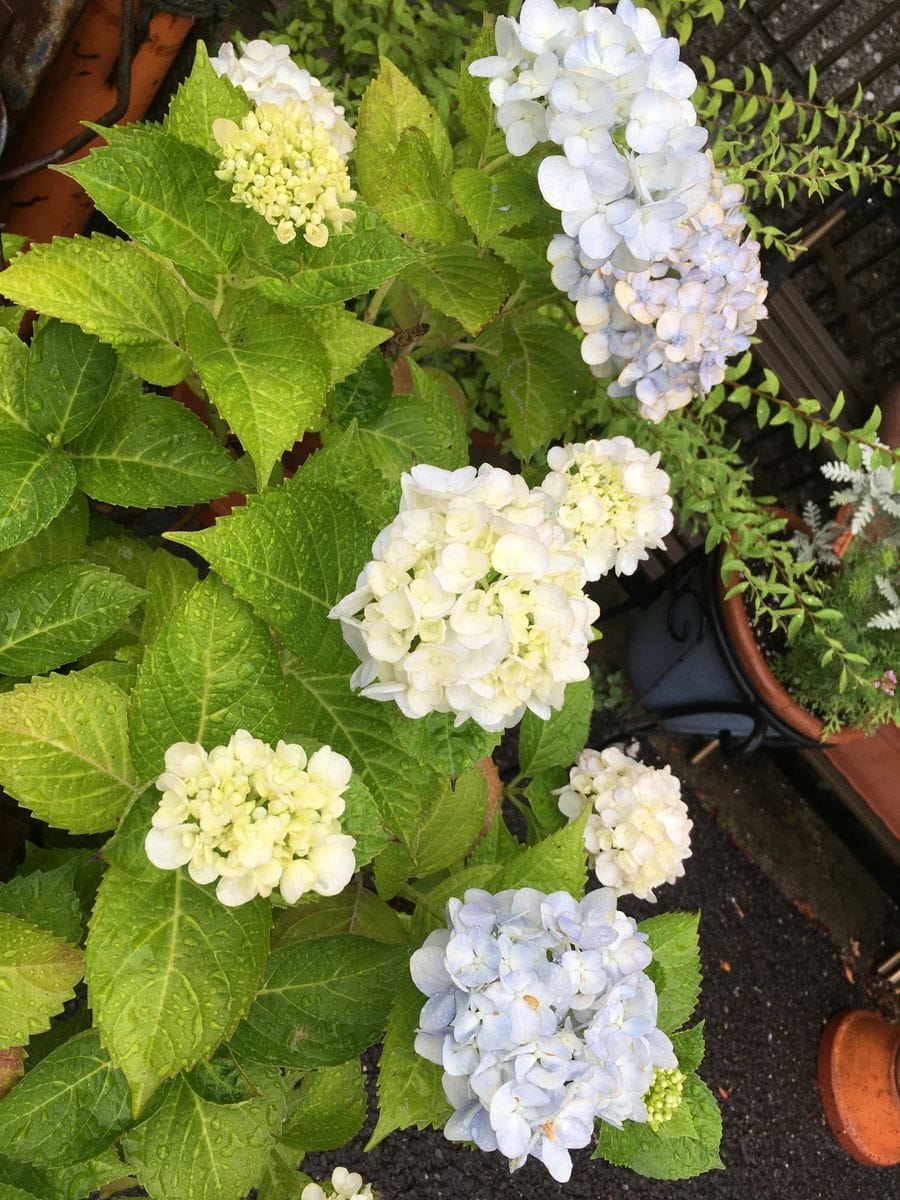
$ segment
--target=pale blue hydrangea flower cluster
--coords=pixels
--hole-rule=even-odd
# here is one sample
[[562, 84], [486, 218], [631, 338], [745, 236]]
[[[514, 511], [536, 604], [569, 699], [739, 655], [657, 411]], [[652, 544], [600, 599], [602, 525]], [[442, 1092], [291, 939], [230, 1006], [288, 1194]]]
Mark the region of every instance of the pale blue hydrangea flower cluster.
[[531, 1155], [542, 1162], [556, 1181], [567, 1182], [572, 1172], [570, 1150], [587, 1146], [598, 1118], [620, 1128], [624, 1120], [648, 1121], [644, 1098], [653, 1081], [655, 1069], [678, 1067], [670, 1040], [657, 1026], [657, 993], [645, 970], [652, 959], [646, 936], [638, 931], [635, 922], [617, 910], [615, 892], [606, 888], [589, 893], [581, 903], [564, 891], [548, 894], [526, 887], [494, 894], [474, 888], [447, 902], [447, 928], [433, 932], [411, 957], [410, 970], [417, 988], [426, 995], [415, 1045], [417, 1053], [443, 1067], [443, 1087], [454, 1111], [445, 1128], [446, 1137], [504, 1153], [514, 1171]]
[[562, 152], [544, 157], [537, 174], [544, 201], [560, 212], [564, 233], [552, 239], [548, 252], [554, 284], [577, 302], [577, 317], [585, 333], [581, 353], [596, 375], [616, 377], [609, 387], [612, 395], [636, 395], [644, 417], [656, 422], [723, 380], [726, 358], [746, 349], [757, 322], [765, 316], [766, 286], [760, 275], [758, 242], [743, 237], [742, 187], [730, 184], [716, 169], [690, 98], [698, 83], [691, 69], [681, 61], [677, 39], [664, 37], [653, 14], [629, 0], [620, 0], [615, 9], [595, 5], [582, 11], [547, 0], [524, 0], [518, 20], [498, 17], [495, 29], [496, 54], [471, 63], [470, 73], [490, 79], [489, 92], [510, 153], [523, 156], [540, 142], [554, 143]]

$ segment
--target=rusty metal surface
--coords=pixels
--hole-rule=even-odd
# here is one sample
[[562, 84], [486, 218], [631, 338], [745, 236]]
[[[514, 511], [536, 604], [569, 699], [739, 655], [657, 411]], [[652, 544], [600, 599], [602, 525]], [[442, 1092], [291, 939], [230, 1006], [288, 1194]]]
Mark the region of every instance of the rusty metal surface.
[[10, 125], [14, 126], [17, 118], [27, 106], [45, 70], [54, 57], [61, 43], [84, 7], [86, 0], [0, 0], [0, 89], [3, 95]]

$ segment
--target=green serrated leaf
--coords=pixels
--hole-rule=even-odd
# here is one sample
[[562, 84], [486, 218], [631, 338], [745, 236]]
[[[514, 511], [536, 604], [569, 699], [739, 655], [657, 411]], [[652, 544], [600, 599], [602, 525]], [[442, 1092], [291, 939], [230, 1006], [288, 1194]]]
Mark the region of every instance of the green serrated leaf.
[[265, 976], [246, 1017], [231, 1040], [232, 1050], [254, 1061], [303, 1068], [337, 1065], [372, 1045], [383, 1031], [400, 967], [406, 960], [406, 949], [348, 935], [338, 935], [294, 943], [271, 952]]
[[458, 863], [473, 846], [483, 825], [487, 812], [487, 782], [480, 770], [473, 766], [464, 771], [452, 784], [449, 778], [422, 815], [410, 845], [414, 861], [414, 873], [421, 878]]
[[210, 399], [254, 460], [260, 488], [264, 486], [278, 457], [315, 424], [322, 410], [328, 385], [327, 356], [314, 327], [290, 308], [276, 304], [251, 291], [233, 293], [217, 321], [206, 308], [195, 306], [188, 314], [186, 333], [191, 356]]
[[69, 563], [48, 567], [36, 567], [15, 578], [5, 589], [0, 608], [6, 618], [6, 627], [0, 641], [0, 671], [19, 677], [46, 672], [74, 660], [104, 641], [142, 600], [144, 593], [122, 577], [98, 566]]
[[91, 238], [57, 238], [50, 244], [36, 244], [3, 272], [2, 292], [13, 300], [80, 327], [116, 348], [125, 364], [152, 383], [167, 387], [184, 379], [189, 365], [180, 345], [189, 296], [173, 271], [134, 243], [96, 233]]
[[438, 251], [425, 259], [404, 269], [400, 277], [427, 302], [441, 312], [458, 320], [471, 335], [475, 335], [499, 309], [513, 286], [514, 278], [508, 267], [488, 251], [479, 252], [472, 246], [463, 244]]
[[385, 846], [376, 859], [374, 865], [374, 880], [379, 896], [385, 900], [393, 899], [398, 893], [413, 871], [413, 856], [404, 843], [396, 841]]
[[97, 678], [83, 678], [79, 673], [34, 680], [0, 696], [0, 779], [5, 790], [42, 820], [75, 833], [102, 832], [111, 828], [134, 796], [138, 786], [127, 742], [127, 697], [116, 686]]
[[646, 970], [656, 987], [658, 998], [658, 1027], [668, 1034], [680, 1028], [690, 1017], [699, 998], [701, 982], [698, 935], [699, 913], [665, 913], [647, 919], [639, 924], [639, 929], [648, 935], [653, 960]]
[[114, 1151], [110, 1150], [98, 1158], [87, 1162], [52, 1168], [23, 1163], [0, 1155], [0, 1180], [15, 1193], [19, 1188], [29, 1200], [34, 1196], [41, 1200], [80, 1200], [110, 1183], [123, 1177], [124, 1173], [123, 1165]]
[[48, 566], [80, 559], [84, 549], [88, 525], [88, 511], [85, 498], [77, 491], [69, 499], [54, 519], [35, 535], [16, 545], [0, 552], [0, 586], [4, 585], [16, 576], [37, 566]]
[[360, 365], [370, 352], [390, 337], [393, 331], [365, 323], [341, 305], [318, 307], [315, 314], [317, 332], [321, 338], [328, 358], [331, 381], [336, 382], [344, 380]]
[[453, 195], [480, 245], [489, 244], [493, 238], [528, 221], [540, 211], [542, 202], [533, 168], [517, 166], [499, 170], [489, 175], [474, 168], [463, 168], [454, 173], [452, 181]]
[[50, 446], [36, 435], [24, 429], [8, 426], [0, 429], [0, 550], [5, 550], [33, 536], [50, 523], [70, 498], [75, 485], [75, 472], [65, 455]]
[[406, 930], [397, 913], [378, 896], [363, 887], [361, 874], [339, 896], [329, 897], [309, 895], [296, 904], [280, 912], [276, 918], [272, 939], [273, 948], [299, 941], [331, 935], [347, 933], [390, 944], [400, 944], [406, 941]]
[[240, 487], [241, 477], [233, 460], [205, 425], [183, 405], [166, 397], [142, 394], [138, 388], [132, 396], [117, 395], [104, 405], [98, 419], [67, 448], [75, 468], [79, 487], [95, 499], [111, 504], [149, 508], [192, 504], [214, 499]]
[[414, 1126], [420, 1129], [428, 1127], [442, 1128], [452, 1112], [444, 1094], [441, 1068], [416, 1053], [413, 1044], [424, 999], [409, 976], [408, 966], [404, 964], [395, 985], [395, 994], [388, 1017], [378, 1081], [379, 1109], [378, 1121], [366, 1149], [370, 1150], [392, 1132]]
[[94, 421], [113, 385], [117, 369], [116, 355], [110, 347], [74, 325], [51, 320], [39, 324], [32, 342], [26, 368], [24, 392], [30, 426], [35, 432], [58, 439], [58, 444], [65, 444], [84, 430]]
[[213, 575], [197, 585], [184, 597], [145, 652], [131, 701], [130, 722], [131, 744], [136, 767], [142, 779], [149, 780], [163, 769], [165, 750], [177, 741], [198, 742], [208, 749], [226, 742], [237, 729], [244, 728], [266, 741], [275, 742], [284, 732], [285, 692], [278, 654], [268, 630], [252, 611]]
[[353, 669], [353, 656], [344, 644], [339, 624], [326, 616], [332, 607], [354, 588], [359, 573], [369, 557], [373, 533], [363, 511], [348, 496], [307, 481], [301, 472], [292, 482], [254, 498], [210, 530], [169, 536], [197, 551], [274, 630], [307, 667]]
[[43, 928], [72, 945], [78, 946], [82, 939], [82, 913], [79, 899], [75, 891], [75, 876], [80, 864], [78, 857], [72, 857], [52, 870], [35, 870], [25, 874], [18, 874], [0, 886], [0, 911], [27, 921], [37, 915]]
[[500, 868], [491, 884], [491, 890], [496, 892], [510, 888], [530, 887], [549, 893], [559, 890], [567, 891], [576, 898], [582, 898], [585, 888], [587, 864], [584, 843], [584, 830], [588, 814], [586, 809], [574, 822], [522, 851]]
[[674, 1051], [678, 1060], [679, 1068], [686, 1074], [696, 1071], [702, 1062], [705, 1053], [704, 1022], [700, 1021], [697, 1025], [671, 1035], [671, 1039]]
[[69, 1039], [34, 1067], [0, 1104], [0, 1138], [5, 1150], [16, 1158], [44, 1166], [60, 1166], [97, 1157], [113, 1143], [130, 1122], [127, 1085], [124, 1076], [114, 1068], [95, 1030], [88, 1030]]
[[399, 729], [405, 747], [423, 762], [430, 764], [440, 771], [452, 775], [458, 774], [482, 758], [488, 756], [499, 743], [500, 735], [487, 732], [470, 719], [457, 727], [454, 722], [454, 714], [432, 713], [422, 718], [404, 722]]
[[522, 774], [532, 777], [555, 767], [571, 767], [587, 743], [591, 716], [593, 709], [593, 690], [590, 679], [567, 685], [563, 707], [544, 720], [527, 711], [520, 726], [519, 763]]
[[17, 335], [16, 331], [4, 328], [0, 330], [0, 430], [8, 426], [17, 427], [28, 430], [30, 426], [25, 398], [25, 383], [28, 355], [28, 347]]
[[84, 968], [84, 958], [81, 952], [40, 927], [0, 911], [0, 991], [5, 996], [0, 1012], [0, 1046], [24, 1045], [32, 1034], [41, 1032], [50, 1026], [50, 1020], [74, 994], [74, 986], [81, 979]]
[[365, 1122], [367, 1111], [367, 1097], [359, 1060], [355, 1058], [337, 1066], [320, 1068], [302, 1082], [298, 1107], [284, 1130], [284, 1137], [304, 1151], [324, 1151], [340, 1147], [357, 1135]]
[[148, 1118], [129, 1132], [123, 1140], [123, 1148], [127, 1162], [151, 1195], [162, 1197], [189, 1197], [193, 1200], [240, 1200], [256, 1180], [272, 1147], [273, 1138], [266, 1124], [265, 1103], [260, 1097], [222, 1105], [205, 1099], [182, 1077], [168, 1088], [161, 1103]]
[[166, 133], [183, 142], [206, 151], [217, 159], [220, 155], [220, 148], [212, 134], [212, 123], [218, 119], [229, 119], [240, 125], [244, 116], [251, 110], [252, 104], [243, 90], [233, 85], [227, 76], [218, 76], [210, 64], [207, 48], [202, 41], [197, 44], [194, 63], [190, 74], [174, 95], [163, 127]]
[[445, 178], [430, 147], [428, 135], [418, 128], [410, 128], [403, 131], [395, 149], [390, 169], [376, 198], [370, 194], [366, 197], [399, 233], [450, 246], [467, 238], [468, 231], [464, 222], [452, 211]]
[[460, 69], [457, 95], [460, 115], [464, 128], [479, 150], [485, 145], [494, 125], [494, 106], [488, 91], [488, 80], [471, 76], [468, 70], [469, 64], [479, 58], [495, 54], [495, 44], [493, 30], [493, 16], [484, 13], [482, 27], [475, 39], [468, 48]]
[[259, 983], [268, 947], [269, 905], [259, 899], [231, 909], [219, 903], [212, 888], [195, 885], [183, 871], [158, 871], [156, 879], [135, 888], [132, 876], [110, 865], [100, 886], [88, 937], [86, 976], [91, 1007], [103, 1042], [111, 1058], [128, 1079], [133, 1113], [139, 1113], [163, 1080], [196, 1063], [229, 1036], [244, 1013]]
[[192, 563], [165, 548], [160, 548], [153, 553], [147, 572], [145, 582], [147, 593], [144, 618], [141, 630], [141, 643], [147, 645], [153, 641], [162, 628], [172, 612], [197, 582], [197, 572]]

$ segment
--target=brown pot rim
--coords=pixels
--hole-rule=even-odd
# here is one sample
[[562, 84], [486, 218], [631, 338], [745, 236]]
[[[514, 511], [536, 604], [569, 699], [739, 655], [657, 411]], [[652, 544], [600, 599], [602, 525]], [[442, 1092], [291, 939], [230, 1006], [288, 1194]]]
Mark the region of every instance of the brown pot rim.
[[[840, 745], [860, 740], [866, 736], [860, 729], [845, 727], [831, 734], [823, 741], [824, 723], [789, 694], [771, 670], [757, 643], [740, 592], [726, 599], [727, 592], [738, 583], [738, 575], [734, 571], [725, 582], [719, 574], [718, 585], [724, 623], [748, 679], [765, 704], [782, 720], [804, 736], [828, 746]], [[785, 518], [792, 528], [801, 528], [804, 522], [797, 515], [777, 508], [774, 513]]]

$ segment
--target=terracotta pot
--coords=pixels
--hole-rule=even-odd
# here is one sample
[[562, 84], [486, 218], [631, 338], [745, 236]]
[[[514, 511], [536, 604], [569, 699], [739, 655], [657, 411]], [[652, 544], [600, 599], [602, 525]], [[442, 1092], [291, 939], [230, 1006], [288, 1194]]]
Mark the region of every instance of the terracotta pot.
[[831, 1130], [842, 1147], [857, 1161], [868, 1166], [890, 1167], [900, 1163], [900, 1026], [889, 1024], [879, 1013], [863, 1010], [849, 1010], [833, 1016], [826, 1026], [819, 1044], [817, 1078], [823, 1108]]
[[[48, 70], [24, 118], [11, 167], [35, 159], [58, 148], [80, 131], [82, 121], [98, 119], [113, 106], [116, 98], [115, 66], [118, 55], [122, 0], [90, 0]], [[23, 234], [36, 241], [48, 241], [56, 235], [71, 235], [82, 232], [94, 209], [90, 200], [77, 182], [49, 168], [15, 181], [3, 198], [0, 214], [10, 232]], [[119, 124], [142, 119], [193, 23], [189, 17], [158, 12], [150, 21], [145, 41], [137, 50], [133, 60], [129, 106]], [[88, 152], [90, 145], [72, 157], [77, 159]]]
[[[726, 594], [738, 581], [737, 574], [732, 574], [727, 581], [719, 580], [719, 592], [723, 622], [748, 680], [763, 701], [779, 718], [805, 737], [822, 742], [823, 722], [791, 696], [772, 672], [759, 647], [740, 593], [726, 599]], [[865, 738], [863, 731], [847, 727], [829, 735], [823, 744], [830, 746], [845, 744]], [[806, 527], [796, 514], [777, 509], [775, 514], [787, 518], [790, 529], [798, 530]], [[834, 545], [839, 558], [844, 556], [852, 538], [848, 531]]]

